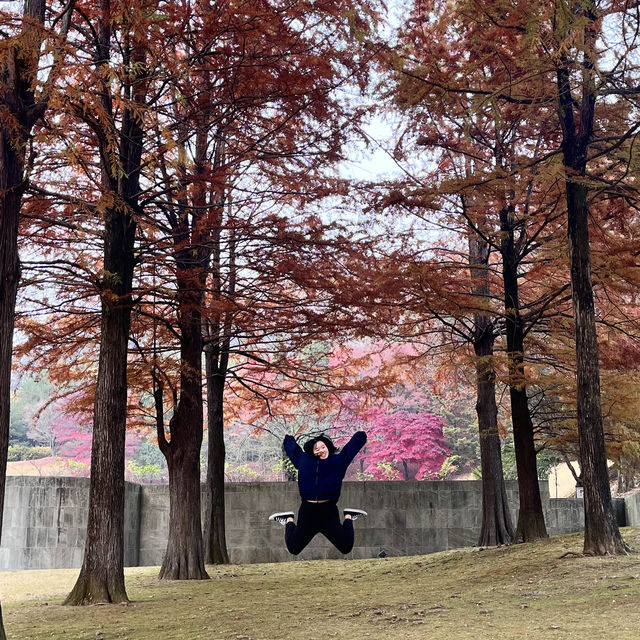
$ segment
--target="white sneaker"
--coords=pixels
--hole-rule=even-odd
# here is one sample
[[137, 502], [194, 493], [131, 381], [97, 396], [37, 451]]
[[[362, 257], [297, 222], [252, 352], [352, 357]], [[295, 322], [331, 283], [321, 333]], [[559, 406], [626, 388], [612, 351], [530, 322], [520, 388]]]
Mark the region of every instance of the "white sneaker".
[[365, 517], [368, 515], [366, 511], [358, 509], [352, 508], [347, 508], [343, 510], [345, 516], [350, 515], [352, 520], [356, 520], [359, 517]]
[[294, 512], [290, 511], [286, 512], [280, 512], [274, 513], [269, 516], [269, 520], [275, 521], [284, 526], [287, 522], [288, 518], [294, 518]]

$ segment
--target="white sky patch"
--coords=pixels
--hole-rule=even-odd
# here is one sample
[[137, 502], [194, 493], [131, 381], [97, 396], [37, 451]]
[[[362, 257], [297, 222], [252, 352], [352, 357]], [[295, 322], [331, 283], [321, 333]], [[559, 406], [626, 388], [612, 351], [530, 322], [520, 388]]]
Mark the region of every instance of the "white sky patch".
[[403, 173], [393, 156], [394, 132], [392, 126], [380, 118], [376, 118], [363, 127], [363, 132], [368, 140], [368, 145], [358, 140], [348, 146], [346, 153], [347, 159], [342, 162], [339, 168], [340, 174], [345, 177], [368, 181], [373, 181], [398, 177]]

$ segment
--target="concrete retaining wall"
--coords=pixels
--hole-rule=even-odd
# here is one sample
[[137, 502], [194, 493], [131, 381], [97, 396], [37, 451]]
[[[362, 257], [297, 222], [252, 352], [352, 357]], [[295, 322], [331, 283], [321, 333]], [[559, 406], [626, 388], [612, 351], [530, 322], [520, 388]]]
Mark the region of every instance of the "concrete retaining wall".
[[626, 523], [629, 526], [636, 526], [640, 525], [640, 493], [634, 493], [624, 498], [624, 507]]
[[[367, 519], [355, 521], [356, 544], [349, 558], [374, 558], [382, 553], [389, 555], [416, 555], [477, 544], [481, 523], [481, 483], [476, 481], [461, 481], [381, 482], [344, 482], [339, 507], [360, 507], [370, 513]], [[287, 561], [293, 559], [284, 547], [282, 527], [267, 521], [269, 513], [286, 509], [298, 510], [299, 500], [296, 484], [258, 483], [254, 484], [232, 484], [227, 486], [227, 543], [232, 562], [242, 563]], [[547, 526], [551, 535], [579, 531], [584, 527], [583, 502], [576, 499], [549, 499], [547, 483], [541, 483]], [[319, 536], [297, 557], [301, 559], [336, 558], [343, 557], [324, 537]], [[514, 525], [517, 518], [518, 491], [516, 482], [507, 482], [507, 489]], [[161, 561], [160, 556], [153, 558], [153, 565]]]
[[[375, 557], [382, 553], [389, 555], [414, 555], [476, 544], [481, 522], [481, 484], [475, 481], [417, 482], [344, 482], [340, 505], [366, 509], [370, 516], [355, 522], [356, 546], [349, 556], [355, 558]], [[89, 480], [80, 478], [7, 477], [2, 541], [0, 548], [0, 570], [77, 567], [81, 566], [86, 526]], [[226, 485], [226, 508], [227, 542], [231, 560], [235, 563], [275, 562], [293, 559], [284, 547], [283, 527], [267, 520], [269, 513], [287, 509], [298, 510], [299, 500], [296, 483], [233, 483]], [[125, 497], [125, 565], [160, 565], [165, 550], [169, 520], [168, 486], [164, 485], [136, 485], [127, 483]], [[582, 499], [549, 499], [547, 483], [541, 484], [547, 527], [550, 535], [582, 530], [584, 524]], [[307, 559], [343, 557], [322, 536], [318, 536], [298, 558]], [[640, 498], [626, 505], [626, 517], [630, 524], [640, 524]], [[510, 481], [507, 487], [514, 525], [517, 517], [518, 484]], [[617, 501], [620, 525], [625, 524], [625, 502]]]
[[[29, 477], [10, 477], [6, 479], [4, 512], [0, 556], [0, 570], [69, 568], [82, 566], [82, 562], [86, 532], [89, 490], [89, 478]], [[138, 563], [139, 533], [139, 505], [142, 489], [140, 485], [125, 483], [125, 565], [135, 567]]]

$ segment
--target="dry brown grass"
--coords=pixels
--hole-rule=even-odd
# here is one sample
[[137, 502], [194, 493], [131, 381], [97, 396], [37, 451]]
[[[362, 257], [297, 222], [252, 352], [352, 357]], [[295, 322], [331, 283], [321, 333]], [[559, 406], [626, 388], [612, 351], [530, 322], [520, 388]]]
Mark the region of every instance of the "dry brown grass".
[[[0, 573], [0, 590], [8, 638], [17, 640], [72, 639], [131, 639], [317, 640], [333, 638], [356, 640], [478, 639], [561, 638], [636, 640], [640, 633], [640, 556], [594, 558], [563, 554], [581, 551], [581, 535], [556, 537], [546, 542], [501, 548], [454, 550], [426, 556], [349, 561], [304, 561], [276, 564], [209, 567], [211, 580], [200, 582], [168, 582], [156, 580], [157, 568], [127, 569], [127, 586], [131, 604], [65, 608], [59, 604], [72, 586], [78, 571], [67, 570]], [[640, 551], [640, 528], [626, 528], [622, 534], [630, 544]]]
[[32, 460], [12, 461], [7, 463], [7, 476], [57, 476], [66, 471], [64, 461], [62, 459], [52, 456]]

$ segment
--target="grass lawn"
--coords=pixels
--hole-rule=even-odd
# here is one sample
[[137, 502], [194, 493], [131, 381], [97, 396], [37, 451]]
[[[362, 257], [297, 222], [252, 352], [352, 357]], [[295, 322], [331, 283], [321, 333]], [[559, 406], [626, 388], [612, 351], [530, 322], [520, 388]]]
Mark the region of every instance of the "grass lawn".
[[[78, 570], [0, 572], [0, 593], [8, 638], [19, 640], [69, 639], [234, 640], [317, 640], [333, 638], [355, 640], [473, 639], [562, 638], [636, 640], [640, 635], [640, 555], [598, 558], [577, 556], [582, 547], [582, 535], [557, 536], [546, 542], [498, 548], [453, 550], [425, 556], [349, 561], [299, 561], [291, 563], [209, 567], [210, 580], [197, 582], [157, 581], [157, 567], [126, 569], [129, 604], [64, 607], [59, 604], [73, 586]], [[624, 528], [623, 535], [629, 544], [640, 552], [640, 528]]]

